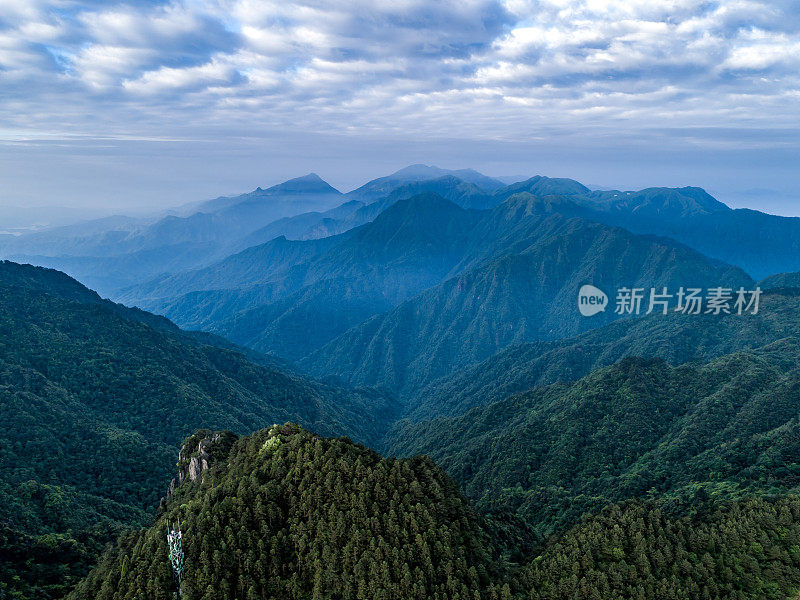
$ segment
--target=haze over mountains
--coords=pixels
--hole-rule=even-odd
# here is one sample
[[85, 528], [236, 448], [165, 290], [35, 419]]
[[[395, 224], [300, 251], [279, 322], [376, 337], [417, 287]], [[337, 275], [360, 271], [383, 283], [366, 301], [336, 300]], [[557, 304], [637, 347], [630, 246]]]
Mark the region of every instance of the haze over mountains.
[[409, 397], [431, 382], [516, 344], [570, 337], [618, 318], [611, 309], [587, 320], [572, 309], [577, 287], [587, 282], [612, 291], [620, 287], [752, 286], [764, 276], [800, 271], [800, 220], [729, 208], [699, 188], [652, 188], [636, 192], [594, 191], [574, 180], [538, 176], [508, 185], [471, 170], [450, 171], [414, 164], [343, 195], [313, 174], [235, 197], [222, 197], [196, 205], [188, 216], [170, 216], [152, 223], [116, 218], [21, 236], [3, 245], [3, 252], [12, 258], [60, 268], [115, 300], [165, 315], [182, 327], [212, 331], [237, 343], [296, 363], [317, 376], [335, 376], [352, 384], [382, 385]]
[[196, 212], [186, 217], [168, 216], [153, 223], [114, 219], [75, 225], [7, 240], [4, 245], [5, 256], [17, 258], [30, 258], [43, 266], [59, 266], [81, 278], [94, 287], [106, 293], [116, 288], [166, 271], [190, 268], [225, 255], [235, 240], [250, 233], [259, 226], [283, 217], [314, 210], [328, 210], [341, 202], [342, 194], [312, 174], [264, 190], [260, 188], [233, 198], [220, 198], [201, 204]]
[[297, 362], [317, 376], [334, 375], [352, 383], [387, 386], [405, 396], [458, 368], [479, 362], [513, 344], [568, 337], [616, 318], [609, 310], [587, 321], [571, 309], [576, 288], [587, 281], [610, 290], [621, 287], [750, 286], [763, 276], [800, 270], [800, 220], [729, 208], [698, 188], [653, 188], [636, 192], [594, 191], [573, 180], [538, 176], [508, 185], [470, 170], [452, 171], [414, 164], [343, 195], [313, 174], [236, 197], [222, 197], [197, 205], [189, 216], [171, 216], [153, 223], [114, 219], [22, 236], [2, 248], [12, 258], [60, 268], [116, 300], [165, 315], [183, 327], [211, 331], [259, 351]]
[[[191, 598], [290, 598], [337, 591], [348, 597], [544, 598], [593, 589], [597, 598], [641, 598], [644, 589], [664, 598], [788, 598], [800, 589], [800, 533], [794, 527], [800, 481], [798, 344], [800, 336], [800, 220], [729, 208], [698, 188], [654, 188], [634, 192], [594, 191], [576, 181], [538, 176], [508, 185], [470, 170], [451, 171], [416, 164], [343, 195], [313, 174], [235, 197], [221, 197], [152, 222], [122, 216], [3, 240], [4, 255], [62, 268], [66, 273], [10, 262], [0, 263], [3, 431], [0, 443], [0, 596], [90, 598], [157, 597], [172, 583], [165, 559], [165, 517], [186, 519]], [[764, 289], [757, 312], [683, 315], [670, 303], [667, 313], [618, 315], [612, 304], [619, 288], [718, 288]], [[607, 309], [589, 318], [578, 312], [578, 289], [589, 282], [609, 294]], [[163, 502], [180, 441], [197, 430], [181, 455], [196, 471]], [[388, 460], [349, 441], [319, 438], [340, 435], [395, 456], [429, 455], [431, 459]], [[89, 577], [103, 546], [126, 528], [153, 525], [120, 538]], [[672, 570], [658, 555], [683, 556], [692, 569]], [[719, 523], [736, 530], [747, 546], [717, 536]], [[717, 593], [705, 590], [700, 571], [713, 578]], [[623, 525], [634, 534], [623, 540], [614, 533]], [[575, 562], [583, 547], [593, 563]], [[579, 583], [563, 576], [578, 569]], [[722, 569], [732, 561], [749, 568]]]

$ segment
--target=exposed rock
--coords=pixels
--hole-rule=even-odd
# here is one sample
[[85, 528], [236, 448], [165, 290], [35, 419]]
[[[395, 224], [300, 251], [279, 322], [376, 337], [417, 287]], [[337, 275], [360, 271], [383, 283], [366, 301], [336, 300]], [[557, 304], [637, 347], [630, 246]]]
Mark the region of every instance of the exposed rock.
[[195, 481], [202, 478], [203, 473], [215, 464], [227, 458], [231, 448], [238, 438], [235, 434], [229, 431], [222, 431], [212, 432], [208, 430], [198, 430], [182, 444], [178, 459], [178, 471], [177, 478], [172, 479], [168, 488], [166, 497], [162, 498], [161, 505], [165, 505], [172, 496], [178, 487], [186, 481]]

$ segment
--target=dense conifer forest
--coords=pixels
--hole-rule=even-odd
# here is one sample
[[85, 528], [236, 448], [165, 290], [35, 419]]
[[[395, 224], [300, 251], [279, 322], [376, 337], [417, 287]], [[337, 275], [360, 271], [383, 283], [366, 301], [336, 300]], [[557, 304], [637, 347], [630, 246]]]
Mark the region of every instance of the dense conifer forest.
[[[167, 526], [181, 523], [186, 566], [181, 588], [186, 599], [409, 599], [621, 599], [776, 599], [792, 597], [800, 586], [800, 500], [796, 496], [701, 504], [692, 516], [669, 516], [652, 503], [633, 502], [608, 507], [536, 546], [522, 565], [509, 560], [498, 543], [491, 525], [473, 510], [452, 481], [427, 458], [388, 460], [346, 439], [325, 439], [287, 423], [239, 439], [228, 453], [219, 452], [206, 473], [179, 488], [152, 527], [127, 534], [101, 560], [100, 564], [69, 598], [108, 600], [169, 598], [175, 584], [168, 559]], [[189, 448], [213, 434], [206, 431], [187, 442]]]
[[166, 545], [167, 521], [182, 524], [186, 562], [182, 596], [188, 600], [279, 598], [430, 599], [468, 598], [476, 600], [503, 593], [493, 546], [479, 519], [452, 481], [428, 459], [388, 460], [346, 439], [324, 439], [290, 424], [272, 427], [238, 441], [227, 457], [194, 482], [180, 487], [166, 510], [151, 529], [127, 535], [70, 597], [99, 599], [168, 598], [173, 587]]

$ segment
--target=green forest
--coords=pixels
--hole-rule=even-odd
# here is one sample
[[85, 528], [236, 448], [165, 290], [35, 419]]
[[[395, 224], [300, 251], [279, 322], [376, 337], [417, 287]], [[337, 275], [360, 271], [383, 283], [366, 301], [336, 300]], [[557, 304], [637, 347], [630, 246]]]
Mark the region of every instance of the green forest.
[[61, 273], [3, 262], [0, 266], [0, 453], [0, 591], [9, 598], [61, 597], [87, 573], [105, 544], [115, 539], [126, 527], [147, 525], [174, 472], [175, 455], [185, 433], [208, 426], [246, 433], [291, 418], [327, 434], [347, 435], [364, 442], [376, 440], [382, 422], [359, 418], [366, 408], [389, 418], [396, 406], [389, 397], [374, 390], [347, 390], [315, 382], [270, 364], [255, 363], [220, 339], [185, 334], [165, 319], [108, 302]]
[[[168, 558], [167, 527], [180, 522], [186, 570], [180, 587], [186, 600], [271, 599], [502, 599], [519, 598], [542, 599], [785, 599], [800, 590], [800, 497], [740, 500], [707, 507], [691, 516], [669, 516], [652, 503], [633, 502], [610, 506], [535, 547], [523, 565], [509, 560], [491, 523], [473, 510], [452, 480], [427, 458], [387, 459], [346, 439], [324, 439], [291, 424], [272, 427], [236, 441], [228, 452], [221, 450], [201, 477], [180, 487], [152, 527], [125, 535], [68, 598], [105, 600], [166, 599], [176, 587]], [[186, 444], [196, 445], [197, 435]]]
[[[185, 333], [161, 317], [108, 302], [59, 272], [0, 263], [0, 408], [4, 425], [0, 443], [0, 599], [171, 599], [175, 586], [167, 551], [167, 523], [181, 523], [186, 560], [181, 597], [199, 599], [340, 599], [731, 598], [793, 598], [800, 590], [800, 539], [797, 495], [800, 490], [800, 351], [796, 339], [797, 294], [777, 289], [764, 299], [770, 310], [741, 328], [730, 317], [694, 329], [682, 319], [622, 321], [566, 341], [516, 347], [498, 356], [441, 407], [443, 416], [424, 420], [432, 404], [402, 403], [385, 391], [313, 381], [279, 362], [206, 334]], [[507, 376], [493, 384], [511, 395], [498, 401], [482, 394], [496, 374]], [[437, 397], [463, 383], [464, 373], [443, 381]], [[625, 357], [625, 347], [662, 358]], [[693, 345], [707, 356], [686, 354]], [[527, 381], [533, 389], [513, 395]], [[571, 362], [582, 351], [587, 360]]]
[[459, 482], [480, 508], [515, 511], [544, 536], [577, 520], [585, 513], [600, 510], [604, 505], [634, 498], [659, 500], [669, 511], [697, 511], [700, 498], [719, 503], [749, 495], [796, 493], [800, 490], [800, 419], [800, 349], [794, 338], [776, 342], [756, 351], [727, 355], [705, 364], [673, 367], [660, 359], [627, 358], [572, 383], [551, 384], [469, 412], [461, 416], [400, 425], [390, 436], [389, 453], [398, 455], [427, 454]]
[[125, 536], [69, 598], [124, 599], [170, 597], [173, 582], [167, 557], [166, 523], [180, 521], [185, 537], [186, 574], [182, 587], [186, 600], [281, 598], [349, 598], [368, 599], [489, 598], [502, 591], [491, 540], [483, 529], [479, 517], [459, 493], [454, 483], [428, 459], [385, 460], [373, 451], [344, 439], [325, 439], [289, 424], [274, 427], [240, 439], [229, 453], [198, 480], [181, 486], [153, 527]]

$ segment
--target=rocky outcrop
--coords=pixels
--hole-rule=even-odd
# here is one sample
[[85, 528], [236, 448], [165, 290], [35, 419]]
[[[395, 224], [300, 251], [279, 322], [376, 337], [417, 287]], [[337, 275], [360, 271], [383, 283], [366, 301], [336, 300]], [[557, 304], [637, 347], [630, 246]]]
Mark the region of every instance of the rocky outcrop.
[[178, 459], [178, 472], [177, 477], [171, 480], [166, 497], [162, 499], [162, 505], [169, 501], [177, 488], [187, 481], [195, 481], [202, 478], [204, 472], [221, 461], [226, 459], [231, 449], [239, 437], [229, 431], [221, 431], [213, 432], [209, 430], [198, 430], [183, 442]]

